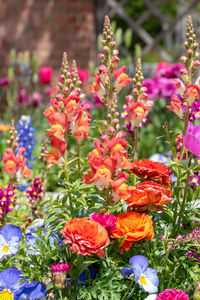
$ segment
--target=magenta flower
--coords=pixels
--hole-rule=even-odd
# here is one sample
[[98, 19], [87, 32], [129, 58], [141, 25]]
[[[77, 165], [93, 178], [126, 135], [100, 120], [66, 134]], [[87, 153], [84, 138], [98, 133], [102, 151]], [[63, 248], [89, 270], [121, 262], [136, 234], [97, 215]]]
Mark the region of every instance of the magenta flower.
[[167, 289], [165, 290], [157, 296], [156, 300], [175, 300], [173, 299], [180, 300], [189, 300], [189, 296], [186, 294], [181, 290], [179, 291], [175, 289]]
[[194, 127], [190, 121], [189, 124], [189, 125], [186, 133], [184, 137], [183, 141], [185, 148], [191, 152], [192, 153], [198, 156], [200, 155], [200, 125], [195, 126]]
[[102, 214], [98, 213], [94, 213], [90, 215], [89, 219], [91, 219], [99, 223], [103, 226], [104, 226], [106, 230], [107, 230], [109, 235], [115, 230], [117, 229], [117, 218], [112, 214], [104, 213]]
[[50, 83], [52, 79], [52, 74], [53, 72], [51, 67], [41, 67], [39, 71], [39, 75], [40, 83], [43, 84], [50, 84]]
[[51, 265], [51, 269], [56, 288], [61, 289], [62, 289], [65, 283], [67, 271], [68, 273], [71, 267], [71, 264], [61, 263], [55, 263]]
[[0, 85], [3, 86], [7, 86], [9, 83], [9, 78], [8, 77], [4, 77], [0, 79]]

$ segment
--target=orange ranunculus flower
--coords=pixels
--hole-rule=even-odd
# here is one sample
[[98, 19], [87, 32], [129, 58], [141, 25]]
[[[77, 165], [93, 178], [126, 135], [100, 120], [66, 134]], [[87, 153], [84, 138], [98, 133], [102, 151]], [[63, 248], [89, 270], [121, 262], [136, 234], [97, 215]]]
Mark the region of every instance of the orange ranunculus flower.
[[[172, 190], [168, 188], [154, 182], [147, 181], [129, 188], [127, 185], [127, 193], [126, 197], [123, 198], [123, 194], [121, 198], [125, 200], [129, 205], [129, 207], [137, 208], [142, 211], [147, 210], [145, 209], [152, 210], [162, 210], [162, 206], [167, 204], [173, 200], [171, 197], [172, 193]], [[120, 192], [120, 187], [118, 189]], [[129, 198], [128, 196], [129, 193]]]
[[72, 219], [65, 224], [64, 229], [60, 231], [64, 237], [64, 241], [68, 246], [71, 252], [86, 256], [87, 255], [96, 254], [102, 258], [105, 254], [102, 249], [108, 245], [110, 241], [109, 239], [107, 230], [101, 225], [97, 222], [93, 220], [78, 218], [74, 218], [76, 219]]
[[170, 184], [169, 177], [169, 169], [161, 163], [152, 161], [147, 159], [143, 159], [139, 161], [135, 161], [132, 167], [131, 172], [137, 175], [138, 177], [147, 179], [147, 178], [151, 179], [159, 184], [168, 185]]
[[132, 212], [124, 213], [120, 214], [116, 216], [117, 218], [117, 228], [111, 235], [112, 238], [124, 238], [125, 236], [125, 239], [121, 246], [120, 251], [129, 250], [133, 242], [138, 241], [145, 238], [145, 239], [150, 240], [154, 237], [154, 232], [151, 218], [147, 214], [143, 213], [134, 212], [130, 211]]

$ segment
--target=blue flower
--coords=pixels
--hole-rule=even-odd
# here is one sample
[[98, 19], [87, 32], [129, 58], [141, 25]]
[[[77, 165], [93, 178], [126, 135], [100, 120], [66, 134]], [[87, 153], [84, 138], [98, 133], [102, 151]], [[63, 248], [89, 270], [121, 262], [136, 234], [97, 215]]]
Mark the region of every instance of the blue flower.
[[15, 299], [24, 300], [28, 299], [31, 300], [45, 300], [46, 298], [47, 292], [45, 286], [40, 282], [35, 281], [35, 282], [30, 283], [30, 284], [26, 282], [26, 283], [22, 285], [20, 289], [15, 293]]
[[0, 230], [0, 261], [2, 260], [7, 256], [11, 257], [12, 256], [16, 255], [16, 253], [18, 252], [19, 244], [20, 240], [21, 242], [22, 233], [21, 228], [17, 226], [9, 224], [5, 226], [4, 226], [2, 230]]
[[27, 282], [20, 284], [19, 283], [21, 279], [25, 279], [21, 276], [22, 272], [16, 269], [10, 268], [5, 270], [0, 273], [0, 299], [6, 299], [10, 300], [12, 299], [19, 300], [23, 300], [27, 299], [32, 300], [42, 300], [46, 299], [47, 292], [45, 287], [42, 283], [38, 282], [33, 282], [30, 284]]
[[[37, 236], [37, 230], [38, 228], [42, 228], [43, 230], [44, 236], [46, 236], [46, 229], [44, 223], [44, 219], [36, 219], [31, 226], [28, 227], [25, 233], [25, 235], [27, 242], [28, 246], [29, 246], [33, 249], [31, 250], [27, 250], [27, 252], [28, 254], [37, 255], [41, 253], [37, 250], [39, 250], [37, 246], [37, 241], [41, 241], [42, 242], [41, 238]], [[49, 237], [50, 244], [53, 246], [55, 240], [60, 248], [62, 244], [62, 242], [61, 241], [55, 233], [52, 233]]]
[[130, 265], [132, 266], [131, 268], [127, 268], [127, 267], [121, 269], [121, 272], [122, 276], [129, 276], [133, 273], [135, 278], [135, 282], [146, 292], [151, 293], [155, 293], [158, 291], [159, 279], [156, 270], [148, 267], [148, 261], [146, 257], [141, 255], [137, 255], [132, 257], [129, 261]]
[[0, 273], [0, 299], [14, 299], [14, 297], [13, 297], [15, 293], [21, 286], [19, 283], [22, 278], [21, 275], [22, 272], [16, 269], [10, 268], [5, 270]]
[[23, 155], [27, 158], [26, 163], [26, 164], [28, 168], [32, 168], [33, 166], [29, 164], [29, 160], [30, 161], [36, 160], [35, 159], [32, 155], [35, 145], [36, 144], [34, 140], [35, 139], [35, 135], [34, 134], [35, 128], [31, 127], [32, 121], [31, 117], [29, 116], [22, 115], [20, 119], [18, 120], [17, 125], [18, 134], [19, 142], [18, 140], [19, 148], [22, 147], [23, 147], [27, 150], [26, 151]]

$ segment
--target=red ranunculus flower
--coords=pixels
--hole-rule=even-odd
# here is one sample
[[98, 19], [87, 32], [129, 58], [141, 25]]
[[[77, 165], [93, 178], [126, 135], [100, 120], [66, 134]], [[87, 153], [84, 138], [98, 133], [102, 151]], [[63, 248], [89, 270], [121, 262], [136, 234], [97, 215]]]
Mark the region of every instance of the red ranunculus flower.
[[159, 184], [168, 185], [170, 184], [169, 177], [169, 169], [161, 163], [152, 161], [147, 159], [143, 159], [139, 161], [135, 161], [131, 170], [131, 172], [137, 175], [138, 177], [148, 179], [146, 178], [151, 179]]
[[86, 256], [86, 255], [90, 255], [94, 253], [101, 257], [105, 257], [105, 252], [101, 249], [108, 245], [110, 241], [109, 239], [107, 230], [101, 225], [97, 222], [93, 220], [84, 219], [80, 218], [72, 219], [65, 224], [64, 228], [61, 232], [65, 238], [64, 241], [68, 246], [71, 252]]
[[128, 191], [130, 196], [124, 200], [129, 204], [129, 207], [137, 208], [142, 211], [147, 210], [145, 209], [152, 210], [162, 210], [162, 206], [167, 204], [173, 200], [170, 196], [172, 195], [172, 190], [159, 184], [153, 182], [147, 181], [144, 182], [136, 185], [132, 187], [128, 187]]

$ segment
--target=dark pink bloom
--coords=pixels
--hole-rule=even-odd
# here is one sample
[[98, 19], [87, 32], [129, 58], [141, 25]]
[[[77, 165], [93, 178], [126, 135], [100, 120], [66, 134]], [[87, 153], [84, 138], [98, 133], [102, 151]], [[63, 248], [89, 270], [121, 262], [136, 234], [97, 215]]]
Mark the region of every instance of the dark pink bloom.
[[65, 273], [69, 272], [70, 268], [71, 268], [71, 264], [63, 263], [55, 263], [51, 265], [51, 269], [52, 273], [59, 272]]
[[90, 215], [90, 219], [91, 219], [99, 223], [103, 226], [105, 227], [108, 232], [108, 234], [110, 234], [115, 230], [117, 229], [117, 218], [112, 214], [104, 213], [102, 214], [98, 213], [94, 213]]
[[86, 84], [89, 80], [90, 76], [90, 72], [87, 70], [82, 70], [78, 68], [78, 74], [79, 78], [82, 83], [86, 82]]
[[169, 63], [165, 62], [159, 62], [156, 69], [156, 76], [159, 77], [165, 76], [165, 73], [168, 71], [170, 71], [170, 67], [171, 68]]
[[0, 79], [0, 85], [3, 86], [7, 86], [9, 83], [9, 78], [8, 77], [4, 77]]
[[39, 106], [42, 99], [42, 94], [36, 91], [34, 93], [33, 91], [32, 98], [34, 107], [38, 107]]
[[189, 296], [186, 294], [181, 290], [179, 291], [175, 289], [167, 289], [165, 290], [157, 296], [156, 300], [189, 300]]
[[195, 126], [194, 127], [190, 121], [189, 124], [189, 125], [186, 133], [183, 140], [184, 145], [186, 149], [187, 149], [192, 153], [198, 156], [200, 155], [200, 125]]
[[71, 267], [71, 264], [61, 263], [55, 263], [51, 265], [51, 269], [56, 288], [62, 289], [63, 288], [65, 283], [67, 271], [68, 273]]
[[52, 79], [52, 74], [53, 72], [51, 67], [41, 67], [39, 71], [39, 75], [40, 83], [43, 84], [50, 84]]
[[93, 96], [95, 106], [99, 107], [104, 106], [104, 103], [102, 102], [101, 101], [97, 94], [95, 93]]

